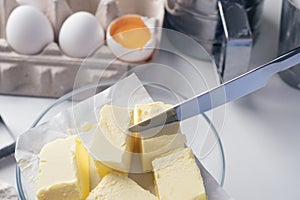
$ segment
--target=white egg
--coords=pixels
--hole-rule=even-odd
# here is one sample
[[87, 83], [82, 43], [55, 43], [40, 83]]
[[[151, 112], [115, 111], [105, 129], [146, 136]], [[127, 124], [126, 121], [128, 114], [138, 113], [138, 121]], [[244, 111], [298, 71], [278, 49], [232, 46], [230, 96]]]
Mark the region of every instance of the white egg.
[[87, 12], [77, 12], [69, 17], [63, 24], [60, 31], [59, 36], [59, 43], [60, 47], [64, 53], [72, 57], [84, 58], [88, 56], [98, 47], [104, 42], [104, 31], [102, 27], [98, 22], [95, 16]]
[[6, 38], [10, 46], [16, 51], [22, 54], [36, 54], [42, 51], [49, 43], [53, 42], [54, 38], [54, 32], [52, 27], [49, 21], [45, 15], [35, 7], [29, 6], [20, 6], [13, 10], [8, 19], [6, 27]]
[[[155, 50], [156, 44], [155, 26], [156, 20], [155, 18], [151, 18], [143, 17], [139, 15], [125, 15], [121, 17], [114, 20], [109, 26], [107, 30], [106, 36], [107, 40], [107, 45], [118, 59], [128, 62], [135, 62], [144, 61], [150, 58]], [[124, 33], [128, 32], [128, 35], [124, 35]], [[147, 38], [144, 37], [148, 34]], [[141, 30], [143, 32], [138, 32]], [[143, 25], [140, 27], [138, 26]]]

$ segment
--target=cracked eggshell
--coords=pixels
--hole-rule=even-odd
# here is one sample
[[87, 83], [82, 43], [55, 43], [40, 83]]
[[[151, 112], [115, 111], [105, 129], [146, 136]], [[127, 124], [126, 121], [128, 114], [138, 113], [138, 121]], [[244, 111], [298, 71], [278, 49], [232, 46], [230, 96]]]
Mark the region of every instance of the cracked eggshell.
[[48, 19], [41, 11], [36, 8], [31, 6], [26, 5], [24, 6], [20, 6], [13, 10], [11, 14], [8, 19], [6, 27], [6, 37], [7, 41], [12, 48], [17, 52], [24, 54], [32, 55], [37, 54], [43, 50], [49, 43], [53, 42], [54, 38], [54, 32], [50, 23]]
[[[113, 21], [109, 26], [106, 33], [107, 43], [108, 46], [115, 56], [119, 59], [126, 62], [136, 62], [145, 61], [149, 59], [153, 54], [156, 47], [156, 34], [154, 26], [156, 24], [156, 20], [155, 18], [151, 18], [145, 17], [138, 15], [125, 15], [123, 16], [118, 18]], [[116, 41], [112, 35], [111, 31], [114, 26], [118, 26], [118, 22], [121, 20], [130, 18], [132, 17], [140, 17], [141, 19], [149, 30], [151, 34], [151, 36], [147, 43], [141, 48], [135, 49], [130, 49], [125, 47], [121, 44]], [[133, 31], [135, 30], [131, 30], [129, 31]]]

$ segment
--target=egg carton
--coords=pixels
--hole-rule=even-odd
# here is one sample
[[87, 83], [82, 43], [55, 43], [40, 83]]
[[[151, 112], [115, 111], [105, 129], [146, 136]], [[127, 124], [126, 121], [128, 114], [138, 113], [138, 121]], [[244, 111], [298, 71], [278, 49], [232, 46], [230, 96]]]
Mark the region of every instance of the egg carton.
[[[26, 4], [29, 2], [43, 11], [50, 21], [54, 30], [56, 41], [58, 36], [59, 31], [65, 19], [77, 11], [86, 11], [95, 15], [102, 26], [106, 29], [111, 22], [118, 17], [127, 14], [138, 14], [144, 16], [156, 18], [156, 26], [158, 30], [156, 35], [157, 45], [159, 45], [161, 34], [160, 27], [162, 27], [164, 15], [164, 4], [163, 0], [41, 0], [0, 0], [0, 93], [5, 94], [46, 97], [59, 97], [73, 90], [75, 79], [77, 87], [97, 82], [101, 73], [101, 81], [106, 80], [117, 80], [136, 64], [119, 61], [112, 61], [116, 58], [105, 44], [95, 52], [96, 57], [92, 57], [86, 60], [78, 58], [73, 58], [66, 55], [61, 51], [57, 43], [50, 43], [39, 55], [22, 55], [14, 51], [9, 45], [6, 40], [5, 30], [6, 22], [12, 10], [21, 4]], [[80, 83], [76, 80], [77, 72], [85, 61], [84, 74], [84, 79]]]

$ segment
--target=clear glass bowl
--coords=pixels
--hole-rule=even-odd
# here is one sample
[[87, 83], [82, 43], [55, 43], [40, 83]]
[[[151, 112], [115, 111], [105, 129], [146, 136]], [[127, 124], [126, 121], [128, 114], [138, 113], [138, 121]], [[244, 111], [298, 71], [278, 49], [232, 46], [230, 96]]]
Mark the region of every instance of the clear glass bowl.
[[[203, 114], [201, 117], [201, 123], [203, 123], [211, 129], [211, 131], [217, 142], [212, 151], [206, 156], [199, 159], [202, 163], [211, 173], [220, 185], [223, 186], [225, 178], [225, 158], [222, 143], [218, 133], [215, 127], [207, 115]], [[34, 127], [44, 122], [48, 119], [52, 117], [63, 109], [68, 108], [66, 107], [72, 106], [74, 97], [80, 96], [81, 99], [83, 94], [90, 90], [94, 90], [98, 87], [108, 86], [112, 84], [112, 80], [104, 83], [100, 83], [96, 85], [92, 85], [81, 88], [73, 91], [60, 98], [51, 105], [44, 111], [41, 114], [33, 124], [32, 127]], [[26, 200], [26, 186], [24, 187], [22, 180], [22, 174], [18, 166], [16, 170], [16, 175], [18, 191], [20, 196], [21, 200]], [[167, 92], [166, 89], [156, 85], [151, 85], [147, 84], [146, 89], [153, 95], [155, 91], [159, 90], [157, 94], [161, 97], [158, 99], [162, 100], [160, 92]], [[199, 158], [199, 153], [194, 151], [195, 155]]]
[[[162, 35], [160, 48], [156, 50], [152, 59], [146, 63], [132, 67], [128, 73], [123, 76], [126, 76], [132, 73], [136, 74], [154, 101], [162, 101], [166, 103], [175, 104], [218, 85], [220, 82], [220, 77], [217, 71], [217, 67], [207, 52], [197, 42], [186, 36], [177, 32], [171, 31], [163, 31]], [[222, 143], [218, 132], [222, 127], [224, 116], [224, 109], [220, 109], [214, 110], [202, 115], [197, 116], [191, 119], [181, 122], [182, 132], [187, 135], [187, 145], [193, 149], [195, 155], [221, 186], [223, 185], [225, 177], [225, 158]], [[81, 87], [65, 95], [57, 100], [44, 111], [41, 114], [33, 124], [32, 128], [50, 119], [63, 110], [91, 96], [116, 82], [117, 80], [105, 81], [100, 76], [96, 83]], [[16, 175], [18, 189], [21, 200], [26, 200], [30, 193], [19, 168], [17, 166]], [[181, 53], [186, 49], [196, 52], [200, 59], [188, 56]], [[80, 86], [85, 75], [79, 73], [75, 85]], [[181, 49], [172, 45], [174, 39], [182, 43]], [[88, 67], [83, 62], [82, 69]], [[193, 137], [188, 137], [191, 132]], [[97, 52], [92, 56], [98, 56]]]

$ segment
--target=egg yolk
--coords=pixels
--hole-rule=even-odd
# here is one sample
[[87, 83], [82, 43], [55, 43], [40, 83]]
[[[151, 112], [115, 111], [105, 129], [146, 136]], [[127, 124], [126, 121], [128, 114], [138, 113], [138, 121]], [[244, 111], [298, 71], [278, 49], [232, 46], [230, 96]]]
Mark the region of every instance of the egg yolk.
[[112, 26], [110, 30], [110, 34], [114, 39], [117, 43], [121, 44], [124, 47], [128, 49], [136, 49], [143, 48], [146, 44], [151, 38], [151, 33], [150, 31], [140, 17], [136, 17], [132, 17], [122, 18], [119, 20]]

